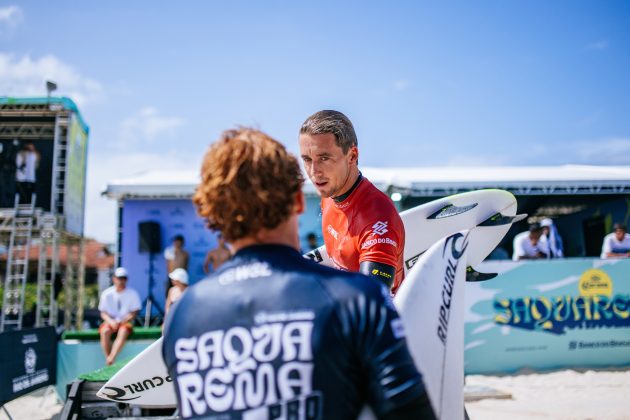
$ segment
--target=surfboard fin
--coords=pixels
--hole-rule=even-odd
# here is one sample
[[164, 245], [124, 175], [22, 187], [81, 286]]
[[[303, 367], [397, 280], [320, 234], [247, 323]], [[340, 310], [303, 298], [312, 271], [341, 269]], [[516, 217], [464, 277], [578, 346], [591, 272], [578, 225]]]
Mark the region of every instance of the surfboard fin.
[[469, 205], [459, 207], [452, 204], [449, 204], [441, 208], [437, 211], [426, 218], [428, 219], [440, 219], [455, 216], [466, 212], [470, 210], [478, 205], [478, 203], [474, 203]]
[[466, 281], [469, 282], [476, 282], [488, 280], [494, 278], [499, 274], [495, 273], [482, 273], [477, 271], [469, 265], [466, 270]]
[[481, 226], [486, 227], [503, 225], [515, 223], [520, 221], [526, 218], [528, 214], [520, 214], [513, 216], [506, 216], [499, 213], [497, 213], [492, 216], [476, 226]]

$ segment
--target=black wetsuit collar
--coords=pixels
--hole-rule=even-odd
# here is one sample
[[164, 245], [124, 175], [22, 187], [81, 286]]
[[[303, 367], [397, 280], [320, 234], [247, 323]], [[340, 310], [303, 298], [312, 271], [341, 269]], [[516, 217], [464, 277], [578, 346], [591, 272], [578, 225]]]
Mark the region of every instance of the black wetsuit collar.
[[357, 179], [350, 189], [345, 193], [341, 195], [336, 197], [332, 197], [333, 201], [337, 203], [338, 203], [342, 202], [348, 198], [352, 192], [356, 189], [363, 178], [363, 177], [360, 171]]

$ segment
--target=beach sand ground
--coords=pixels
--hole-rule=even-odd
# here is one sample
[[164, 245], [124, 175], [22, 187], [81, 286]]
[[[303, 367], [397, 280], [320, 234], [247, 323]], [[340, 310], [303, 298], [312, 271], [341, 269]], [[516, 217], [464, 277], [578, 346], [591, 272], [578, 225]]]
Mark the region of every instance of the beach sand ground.
[[[466, 407], [471, 420], [521, 420], [542, 419], [565, 420], [630, 420], [630, 369], [618, 370], [581, 371], [567, 370], [544, 373], [531, 373], [501, 376], [472, 375], [466, 376], [467, 394]], [[6, 407], [13, 419], [18, 420], [27, 419], [32, 420], [56, 418], [62, 408], [62, 404], [53, 388], [44, 388], [8, 403]], [[473, 401], [480, 394], [493, 394], [496, 398], [485, 398]], [[0, 420], [10, 419], [4, 411], [0, 409]]]

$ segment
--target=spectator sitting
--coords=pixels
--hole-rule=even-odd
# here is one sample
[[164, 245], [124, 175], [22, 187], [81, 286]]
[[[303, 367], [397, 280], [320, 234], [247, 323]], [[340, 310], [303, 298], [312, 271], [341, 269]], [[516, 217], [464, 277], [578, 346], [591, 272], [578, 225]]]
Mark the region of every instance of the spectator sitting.
[[[104, 321], [99, 328], [99, 332], [101, 345], [106, 358], [106, 364], [110, 365], [114, 363], [116, 357], [120, 352], [128, 337], [133, 331], [132, 323], [141, 307], [141, 302], [138, 294], [134, 289], [126, 287], [127, 279], [127, 271], [122, 267], [118, 267], [115, 271], [113, 278], [114, 285], [103, 291], [100, 299], [98, 308]], [[112, 345], [112, 334], [117, 333], [116, 338]]]
[[514, 248], [512, 260], [517, 261], [524, 259], [539, 259], [548, 258], [549, 253], [548, 244], [540, 240], [543, 231], [540, 225], [535, 223], [530, 226], [528, 231], [520, 233], [514, 237], [513, 248]]
[[625, 258], [630, 257], [630, 234], [627, 233], [627, 228], [624, 224], [616, 223], [613, 227], [613, 232], [605, 236], [603, 241], [601, 257], [602, 259], [613, 258]]
[[564, 258], [563, 247], [563, 242], [561, 238], [555, 225], [551, 219], [547, 218], [541, 220], [540, 225], [543, 231], [543, 233], [540, 239], [541, 242], [546, 242], [547, 246], [549, 250], [549, 258]]

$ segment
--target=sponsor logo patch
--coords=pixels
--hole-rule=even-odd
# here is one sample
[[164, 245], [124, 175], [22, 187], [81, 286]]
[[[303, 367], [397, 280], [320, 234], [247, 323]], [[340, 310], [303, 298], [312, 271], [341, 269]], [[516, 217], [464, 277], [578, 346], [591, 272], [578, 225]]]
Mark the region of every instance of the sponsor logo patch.
[[105, 397], [112, 400], [124, 402], [125, 401], [131, 401], [140, 398], [141, 394], [149, 391], [154, 388], [163, 386], [163, 385], [172, 381], [170, 376], [156, 376], [123, 386], [123, 388], [113, 387], [110, 386], [103, 388], [109, 392], [102, 391], [101, 394]]
[[375, 239], [370, 239], [365, 241], [361, 246], [361, 249], [366, 249], [371, 247], [377, 244], [387, 244], [396, 247], [398, 246], [397, 242], [389, 238], [373, 238]]
[[388, 222], [377, 221], [372, 227], [372, 233], [381, 236], [386, 233], [388, 232], [387, 225], [388, 227]]
[[[312, 389], [313, 371], [312, 333], [314, 314], [310, 311], [296, 311], [296, 312], [256, 314], [255, 319], [264, 322], [248, 328], [237, 326], [225, 330], [221, 329], [206, 332], [201, 335], [176, 339], [175, 348], [177, 377], [176, 384], [179, 391], [180, 409], [183, 417], [206, 416], [211, 412], [219, 414], [231, 411], [262, 410], [258, 418], [321, 418], [321, 395]], [[309, 412], [312, 416], [298, 415]]]

